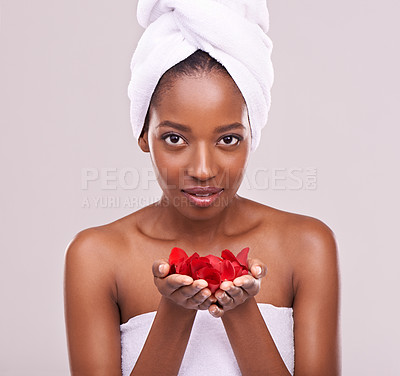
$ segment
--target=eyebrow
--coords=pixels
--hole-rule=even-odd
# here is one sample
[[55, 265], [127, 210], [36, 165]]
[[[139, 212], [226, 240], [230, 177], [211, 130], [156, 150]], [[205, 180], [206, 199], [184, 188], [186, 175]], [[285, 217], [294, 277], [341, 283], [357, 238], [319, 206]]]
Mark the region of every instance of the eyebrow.
[[162, 127], [171, 127], [175, 129], [183, 132], [187, 132], [191, 133], [191, 129], [187, 126], [181, 124], [166, 120], [161, 122], [157, 125], [157, 128]]
[[[160, 122], [157, 127], [157, 128], [162, 127], [171, 127], [179, 131], [191, 133], [191, 129], [188, 126], [170, 121], [166, 120], [161, 122]], [[219, 127], [215, 128], [214, 133], [221, 133], [235, 129], [243, 129], [245, 128], [242, 123], [236, 122], [231, 124], [218, 126]]]
[[242, 123], [236, 122], [231, 124], [218, 126], [215, 130], [214, 133], [221, 133], [232, 130], [237, 129], [243, 129], [245, 128]]

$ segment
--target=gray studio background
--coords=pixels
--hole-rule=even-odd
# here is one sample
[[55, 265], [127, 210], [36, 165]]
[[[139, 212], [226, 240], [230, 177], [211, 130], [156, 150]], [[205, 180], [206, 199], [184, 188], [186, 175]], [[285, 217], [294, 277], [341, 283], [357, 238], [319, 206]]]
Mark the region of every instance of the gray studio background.
[[[147, 155], [141, 153], [131, 133], [127, 89], [131, 56], [142, 31], [136, 20], [136, 0], [85, 0], [0, 0], [0, 15], [0, 174], [1, 178], [0, 343], [0, 375], [69, 375], [64, 327], [62, 290], [64, 251], [74, 234], [85, 228], [110, 222], [154, 201], [160, 195]], [[398, 18], [400, 3], [394, 0], [320, 1], [268, 0], [271, 25], [269, 34], [274, 43], [273, 58], [275, 74], [269, 123], [263, 134], [260, 146], [252, 157], [241, 194], [271, 206], [320, 218], [335, 231], [339, 246], [342, 277], [342, 346], [344, 375], [397, 375], [399, 326], [399, 229], [398, 167], [399, 117], [396, 110], [399, 100], [399, 33]]]

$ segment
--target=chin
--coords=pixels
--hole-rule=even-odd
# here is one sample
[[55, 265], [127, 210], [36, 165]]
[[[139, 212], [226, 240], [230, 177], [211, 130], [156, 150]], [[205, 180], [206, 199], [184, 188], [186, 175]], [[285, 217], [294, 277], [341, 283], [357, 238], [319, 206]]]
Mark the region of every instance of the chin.
[[189, 220], [194, 221], [206, 221], [211, 219], [220, 214], [225, 208], [221, 210], [221, 209], [217, 210], [209, 208], [207, 210], [201, 209], [190, 210], [190, 207], [187, 211], [188, 207], [183, 210], [182, 208], [177, 208], [177, 209], [181, 215], [182, 215]]
[[188, 219], [195, 221], [200, 221], [212, 219], [213, 217], [217, 216], [225, 210], [236, 196], [234, 193], [233, 196], [228, 196], [225, 191], [224, 194], [209, 205], [205, 205], [201, 203], [197, 204], [193, 202], [185, 197], [179, 196], [175, 196], [168, 199], [172, 203], [180, 203], [173, 206], [181, 215]]

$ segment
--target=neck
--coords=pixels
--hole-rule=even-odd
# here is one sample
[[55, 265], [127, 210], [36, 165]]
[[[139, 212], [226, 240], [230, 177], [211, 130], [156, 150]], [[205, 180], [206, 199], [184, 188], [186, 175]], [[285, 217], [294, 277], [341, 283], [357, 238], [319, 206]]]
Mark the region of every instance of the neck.
[[221, 211], [215, 215], [208, 217], [204, 214], [207, 209], [201, 209], [198, 216], [189, 217], [185, 216], [172, 205], [162, 205], [165, 201], [163, 196], [159, 202], [160, 214], [157, 218], [156, 228], [162, 229], [161, 232], [168, 235], [167, 237], [179, 240], [179, 243], [190, 244], [191, 248], [196, 250], [207, 249], [207, 247], [217, 244], [226, 236], [230, 236], [235, 233], [235, 224], [237, 224], [236, 215], [240, 210], [238, 208], [242, 200], [239, 196], [235, 195], [231, 202]]

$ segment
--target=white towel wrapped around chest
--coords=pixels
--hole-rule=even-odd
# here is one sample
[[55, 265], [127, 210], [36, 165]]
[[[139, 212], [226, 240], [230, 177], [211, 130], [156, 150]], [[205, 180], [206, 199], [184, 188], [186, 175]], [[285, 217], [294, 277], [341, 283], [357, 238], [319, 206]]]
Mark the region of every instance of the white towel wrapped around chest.
[[[198, 311], [192, 329], [188, 344], [180, 367], [179, 376], [203, 376], [207, 375], [230, 376], [240, 376], [241, 373], [221, 320], [212, 317], [208, 311]], [[294, 371], [294, 348], [293, 325], [293, 308], [277, 307], [272, 305], [259, 303], [258, 306], [266, 324], [285, 364], [292, 375]], [[129, 376], [140, 354], [152, 325], [156, 312], [151, 312], [134, 317], [120, 326], [121, 340], [121, 366], [123, 376]]]

